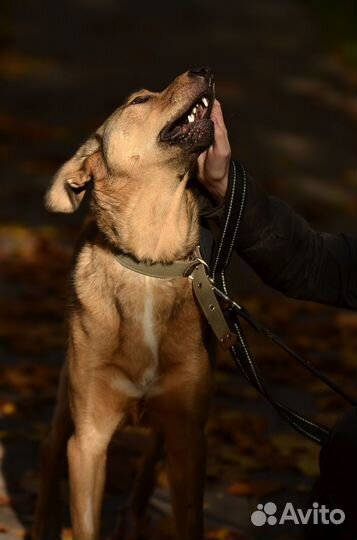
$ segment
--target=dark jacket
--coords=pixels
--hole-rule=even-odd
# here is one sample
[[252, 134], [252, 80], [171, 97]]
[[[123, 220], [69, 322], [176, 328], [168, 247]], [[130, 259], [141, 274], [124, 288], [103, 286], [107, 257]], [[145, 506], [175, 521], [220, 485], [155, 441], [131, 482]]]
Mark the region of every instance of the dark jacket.
[[[290, 297], [318, 302], [351, 309], [357, 309], [357, 237], [345, 234], [328, 234], [313, 230], [305, 220], [294, 212], [287, 204], [275, 197], [267, 195], [257, 181], [248, 176], [247, 183], [246, 200], [236, 243], [236, 251], [255, 271], [265, 283]], [[215, 205], [203, 188], [198, 188], [200, 193], [201, 216], [203, 225], [201, 242], [206, 253], [212, 249], [212, 242], [205, 226], [207, 220], [220, 220], [223, 212], [224, 201], [219, 206]]]

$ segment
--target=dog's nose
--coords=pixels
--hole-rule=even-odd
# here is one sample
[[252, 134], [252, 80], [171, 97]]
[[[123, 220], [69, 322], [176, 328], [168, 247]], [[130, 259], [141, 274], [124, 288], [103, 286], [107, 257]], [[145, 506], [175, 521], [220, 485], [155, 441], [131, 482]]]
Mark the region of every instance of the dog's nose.
[[211, 72], [210, 68], [204, 66], [202, 67], [193, 68], [189, 69], [188, 74], [192, 76], [200, 76], [205, 78], [206, 79], [210, 78]]

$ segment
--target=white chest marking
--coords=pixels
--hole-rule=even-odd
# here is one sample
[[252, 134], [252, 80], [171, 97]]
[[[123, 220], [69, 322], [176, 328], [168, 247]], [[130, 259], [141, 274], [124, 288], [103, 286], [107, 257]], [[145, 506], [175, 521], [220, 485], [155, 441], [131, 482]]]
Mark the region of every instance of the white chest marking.
[[144, 385], [149, 384], [155, 377], [158, 365], [158, 341], [155, 326], [155, 316], [154, 309], [155, 305], [154, 300], [153, 287], [151, 281], [152, 278], [145, 276], [144, 305], [142, 320], [143, 337], [145, 343], [152, 354], [153, 361], [152, 365], [144, 372], [141, 383]]
[[122, 374], [111, 382], [113, 388], [125, 394], [129, 397], [136, 398], [140, 398], [146, 394], [157, 394], [161, 392], [161, 388], [154, 383], [156, 383], [158, 364], [158, 337], [156, 332], [155, 317], [155, 297], [153, 289], [152, 278], [144, 275], [143, 300], [143, 307], [141, 313], [136, 315], [136, 319], [142, 327], [142, 336], [143, 342], [151, 353], [152, 358], [150, 364], [142, 374], [140, 380], [135, 382], [130, 380]]

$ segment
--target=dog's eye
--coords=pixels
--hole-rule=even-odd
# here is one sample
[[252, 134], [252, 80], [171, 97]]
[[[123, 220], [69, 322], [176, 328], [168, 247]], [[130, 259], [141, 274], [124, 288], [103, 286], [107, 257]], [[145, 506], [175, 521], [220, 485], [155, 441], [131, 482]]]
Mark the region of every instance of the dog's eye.
[[143, 103], [147, 102], [150, 98], [150, 96], [136, 96], [130, 103], [130, 105], [134, 105]]

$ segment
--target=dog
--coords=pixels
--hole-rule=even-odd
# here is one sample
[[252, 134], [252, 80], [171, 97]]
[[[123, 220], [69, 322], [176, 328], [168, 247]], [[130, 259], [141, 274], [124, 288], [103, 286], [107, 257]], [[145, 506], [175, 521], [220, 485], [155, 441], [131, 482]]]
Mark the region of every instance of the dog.
[[207, 68], [197, 68], [180, 75], [161, 93], [142, 90], [131, 95], [57, 172], [46, 196], [47, 209], [56, 212], [74, 212], [91, 185], [91, 217], [86, 225], [76, 254], [73, 272], [67, 357], [61, 375], [57, 403], [51, 429], [43, 447], [40, 489], [32, 535], [33, 540], [51, 540], [60, 538], [61, 526], [59, 492], [60, 465], [67, 450], [73, 535], [74, 540], [94, 540], [100, 537], [100, 516], [105, 479], [106, 451], [114, 433], [128, 424], [140, 423], [151, 427], [155, 435], [152, 452], [144, 460], [120, 538], [135, 539], [139, 533], [141, 515], [150, 495], [150, 488], [145, 484], [152, 475], [151, 470], [160, 441], [165, 440], [172, 503], [178, 538], [182, 540], [201, 540], [203, 536], [203, 500], [205, 469], [205, 427], [212, 386], [212, 363], [207, 344], [210, 334], [207, 323], [193, 295], [191, 281], [185, 277], [162, 280], [138, 273], [120, 264], [114, 253], [123, 253], [134, 261], [169, 265], [175, 260], [190, 260], [199, 242], [198, 200], [188, 186], [198, 155], [212, 144], [214, 132], [210, 113], [214, 98], [213, 76]]

